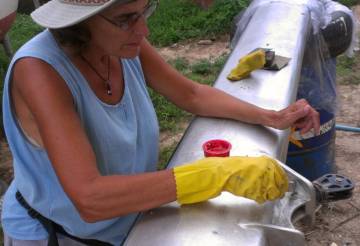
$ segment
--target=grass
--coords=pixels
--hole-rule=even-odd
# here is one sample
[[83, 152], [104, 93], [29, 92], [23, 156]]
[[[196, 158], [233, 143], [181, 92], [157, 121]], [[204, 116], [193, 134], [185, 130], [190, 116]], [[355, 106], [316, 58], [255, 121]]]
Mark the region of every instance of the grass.
[[161, 150], [159, 158], [158, 169], [159, 170], [165, 169], [177, 145], [177, 142], [173, 142], [170, 146], [164, 146]]
[[[193, 64], [189, 64], [185, 59], [181, 58], [177, 58], [168, 62], [174, 66], [177, 70], [189, 78], [197, 81], [201, 83], [211, 85], [215, 80], [226, 60], [226, 55], [222, 55], [213, 61], [201, 60]], [[173, 104], [168, 101], [163, 97], [159, 95], [151, 90], [150, 90], [150, 95], [153, 101], [157, 114], [159, 121], [161, 131], [167, 130], [174, 131], [178, 130], [177, 126], [179, 121], [183, 119], [188, 119], [192, 115], [180, 109]]]
[[337, 62], [337, 75], [338, 79], [337, 80], [338, 84], [347, 85], [353, 84], [356, 85], [360, 84], [360, 75], [359, 71], [360, 67], [360, 59], [359, 55], [355, 55], [354, 57], [350, 58], [343, 55], [338, 57]]
[[[20, 47], [27, 41], [32, 37], [41, 31], [42, 29], [41, 27], [32, 22], [31, 18], [27, 15], [21, 14], [17, 14], [17, 16], [15, 22], [12, 26], [8, 34], [11, 42], [11, 44], [13, 51], [15, 51]], [[1, 81], [3, 78], [8, 65], [9, 61], [8, 57], [6, 57], [4, 52], [1, 49], [0, 56], [0, 75]]]
[[350, 7], [351, 6], [355, 6], [353, 5], [359, 4], [358, 0], [341, 0], [339, 1], [342, 5], [343, 4]]
[[[204, 10], [197, 6], [190, 0], [161, 0], [158, 9], [148, 22], [151, 31], [149, 39], [155, 46], [166, 46], [185, 40], [200, 38], [211, 38], [220, 34], [229, 33], [232, 23], [233, 18], [243, 9], [248, 6], [251, 0], [233, 0], [229, 1], [221, 0], [215, 0], [213, 5], [208, 10]], [[341, 3], [347, 6], [351, 6], [356, 4], [358, 0], [342, 0]]]
[[[201, 83], [211, 85], [216, 79], [227, 59], [227, 55], [223, 54], [212, 61], [206, 60], [201, 60], [191, 64], [185, 59], [180, 57], [169, 61], [170, 64], [187, 77]], [[181, 130], [179, 128], [179, 122], [187, 121], [191, 118], [191, 114], [181, 110], [171, 103], [162, 97], [152, 92], [151, 91], [151, 96], [158, 115], [161, 131], [169, 131], [174, 134]], [[160, 158], [158, 168], [160, 169], [165, 168], [167, 163], [176, 147], [177, 143], [174, 143], [169, 146], [161, 147]]]
[[185, 40], [196, 38], [210, 38], [229, 31], [233, 17], [249, 4], [250, 0], [235, 0], [229, 1], [219, 0], [215, 0], [213, 5], [208, 10], [204, 10], [197, 6], [190, 0], [161, 0], [158, 9], [153, 16], [148, 21], [151, 32], [150, 37], [151, 42], [158, 46], [165, 46]]

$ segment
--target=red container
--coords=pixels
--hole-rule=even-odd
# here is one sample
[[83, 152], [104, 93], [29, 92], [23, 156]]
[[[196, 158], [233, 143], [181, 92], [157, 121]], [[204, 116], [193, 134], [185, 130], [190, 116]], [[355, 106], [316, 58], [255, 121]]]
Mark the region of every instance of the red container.
[[214, 139], [208, 141], [203, 144], [203, 149], [205, 157], [227, 157], [230, 155], [230, 151], [232, 146], [231, 143], [225, 140], [218, 139]]

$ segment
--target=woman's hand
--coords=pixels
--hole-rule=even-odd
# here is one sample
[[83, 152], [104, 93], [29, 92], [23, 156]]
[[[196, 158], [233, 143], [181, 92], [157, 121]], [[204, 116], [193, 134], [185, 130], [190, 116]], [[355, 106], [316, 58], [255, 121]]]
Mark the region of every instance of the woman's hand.
[[[299, 100], [288, 107], [280, 111], [276, 111], [264, 109], [235, 97], [223, 91], [210, 86], [197, 83], [187, 78], [167, 64], [154, 48], [145, 39], [141, 47], [140, 57], [147, 83], [153, 89], [164, 96], [170, 101], [179, 107], [189, 112], [200, 116], [209, 117], [226, 118], [248, 123], [268, 126], [279, 129], [285, 129], [292, 126], [300, 128], [302, 133], [308, 132], [311, 128], [315, 128], [315, 133], [319, 134], [319, 114], [303, 99]], [[162, 71], [160, 74], [156, 71]]]
[[320, 122], [319, 113], [315, 109], [311, 107], [305, 99], [300, 99], [286, 108], [282, 110], [275, 112], [274, 116], [273, 116], [271, 121], [270, 126], [277, 129], [285, 129], [291, 127], [291, 126], [300, 129], [301, 134], [305, 134], [313, 128], [314, 128], [315, 134], [319, 136], [320, 130]]
[[283, 197], [284, 193], [288, 191], [288, 179], [285, 172], [275, 159], [264, 156], [257, 157], [235, 156], [230, 157], [210, 157], [195, 161], [186, 165], [178, 166], [173, 169], [176, 186], [177, 196], [177, 201], [181, 204], [189, 204], [204, 201], [218, 196], [223, 191], [227, 191], [237, 196], [245, 197], [256, 201], [261, 204], [268, 200], [274, 200]]

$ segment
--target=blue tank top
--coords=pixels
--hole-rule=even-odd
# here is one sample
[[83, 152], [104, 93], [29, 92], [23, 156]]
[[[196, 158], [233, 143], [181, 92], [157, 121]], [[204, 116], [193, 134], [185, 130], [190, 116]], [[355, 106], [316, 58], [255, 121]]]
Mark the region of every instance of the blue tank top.
[[90, 142], [96, 155], [98, 169], [102, 175], [125, 174], [131, 174], [155, 171], [158, 159], [158, 140], [159, 132], [157, 118], [147, 90], [139, 58], [129, 59], [124, 59], [120, 61], [123, 68], [125, 89], [121, 101], [115, 105], [109, 105], [97, 98], [85, 79], [58, 45], [50, 32], [45, 30], [27, 43], [16, 53], [9, 67], [5, 80], [3, 94], [3, 117], [6, 136], [13, 155], [14, 173], [14, 179], [6, 193], [3, 205], [2, 218], [3, 228], [7, 234], [14, 238], [22, 240], [38, 240], [47, 238], [47, 233], [38, 222], [30, 217], [17, 201], [15, 197], [16, 190], [20, 191], [28, 203], [36, 210], [44, 216], [63, 226], [67, 232], [78, 237], [97, 239], [117, 245], [121, 244], [137, 217], [137, 213], [95, 223], [87, 223], [80, 218], [79, 214], [62, 188], [51, 164], [46, 151], [34, 145], [25, 135], [18, 123], [11, 106], [10, 93], [10, 85], [12, 70], [16, 61], [23, 57], [36, 57], [50, 64], [60, 75], [65, 81], [73, 96], [74, 104]]

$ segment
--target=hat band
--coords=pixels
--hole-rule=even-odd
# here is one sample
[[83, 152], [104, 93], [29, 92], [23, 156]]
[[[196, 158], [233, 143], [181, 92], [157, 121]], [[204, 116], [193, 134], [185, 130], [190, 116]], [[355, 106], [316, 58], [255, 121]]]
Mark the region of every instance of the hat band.
[[60, 0], [60, 2], [62, 2], [66, 4], [78, 5], [93, 6], [97, 6], [105, 4], [105, 3], [111, 1], [109, 0]]

